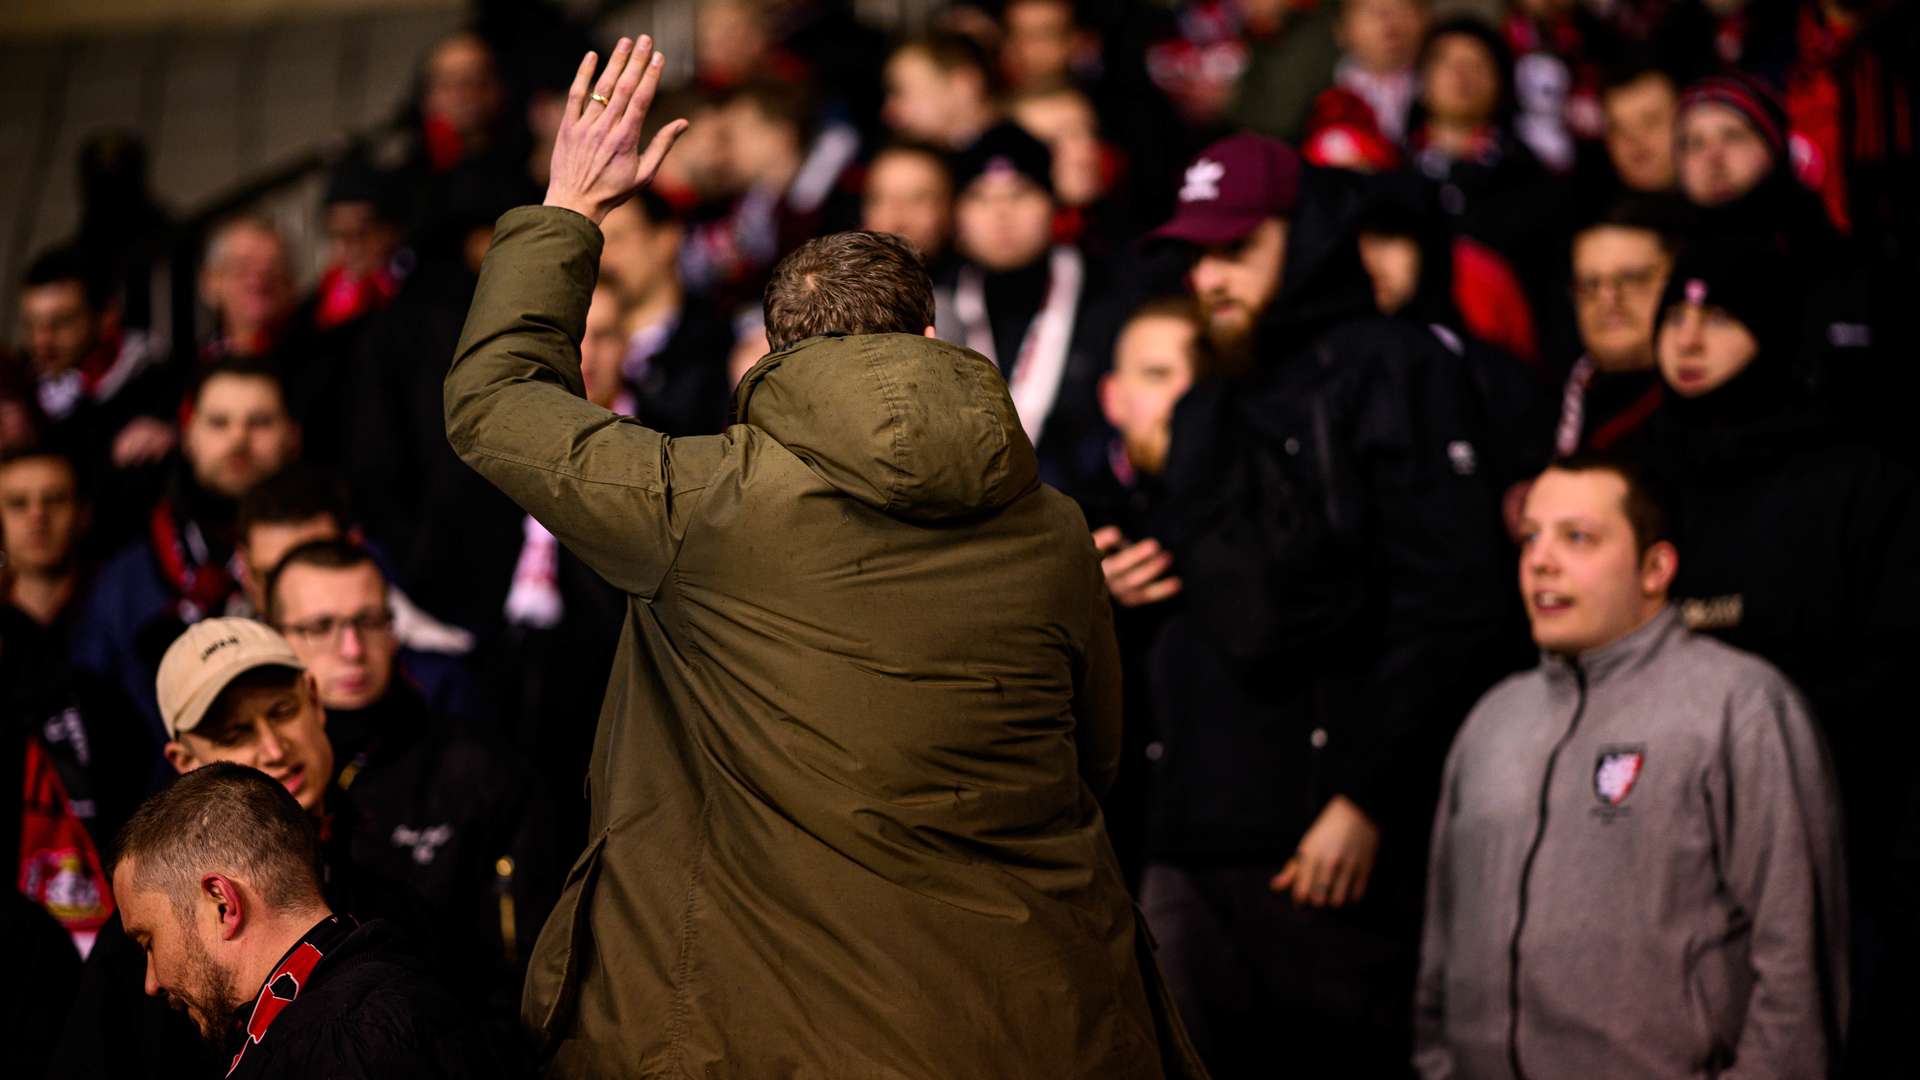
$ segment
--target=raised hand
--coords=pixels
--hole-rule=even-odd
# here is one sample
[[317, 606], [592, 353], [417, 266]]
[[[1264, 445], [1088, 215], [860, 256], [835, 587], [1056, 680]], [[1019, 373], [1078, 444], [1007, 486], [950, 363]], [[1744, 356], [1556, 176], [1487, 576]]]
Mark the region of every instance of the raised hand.
[[642, 153], [639, 144], [640, 134], [658, 88], [664, 63], [662, 54], [653, 51], [651, 37], [643, 34], [637, 42], [622, 37], [596, 83], [597, 54], [587, 52], [572, 83], [553, 151], [545, 205], [571, 209], [599, 224], [605, 216], [650, 182], [675, 141], [689, 126], [684, 119], [675, 120], [659, 131]]

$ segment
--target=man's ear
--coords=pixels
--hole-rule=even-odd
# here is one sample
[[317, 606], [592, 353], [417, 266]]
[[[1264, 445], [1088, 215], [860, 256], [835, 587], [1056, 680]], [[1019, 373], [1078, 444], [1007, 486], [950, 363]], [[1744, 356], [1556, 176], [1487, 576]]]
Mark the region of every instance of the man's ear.
[[327, 712], [321, 701], [316, 678], [311, 671], [303, 671], [301, 677], [304, 687], [304, 694], [318, 712], [318, 722], [323, 730], [327, 720]]
[[937, 339], [938, 335], [935, 326], [929, 325], [923, 329], [923, 336], [930, 339]]
[[1121, 418], [1118, 414], [1116, 395], [1113, 389], [1114, 374], [1110, 371], [1101, 375], [1097, 385], [1097, 393], [1099, 405], [1108, 424], [1118, 429], [1121, 424]]
[[250, 913], [241, 892], [236, 883], [224, 875], [210, 872], [200, 879], [201, 899], [214, 908], [220, 940], [230, 941], [242, 931]]
[[164, 757], [177, 773], [184, 774], [190, 772], [200, 765], [194, 752], [183, 742], [176, 738], [167, 742], [163, 748]]
[[1677, 550], [1671, 542], [1661, 541], [1651, 546], [1641, 558], [1641, 588], [1646, 597], [1665, 597], [1670, 589], [1678, 570], [1679, 560]]

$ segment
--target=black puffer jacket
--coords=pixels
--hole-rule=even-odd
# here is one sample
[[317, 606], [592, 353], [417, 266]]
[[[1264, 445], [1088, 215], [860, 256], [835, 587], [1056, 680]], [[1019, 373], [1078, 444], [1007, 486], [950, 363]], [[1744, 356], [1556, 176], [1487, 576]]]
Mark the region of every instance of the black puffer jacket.
[[1344, 793], [1384, 827], [1382, 863], [1395, 862], [1416, 885], [1433, 788], [1449, 737], [1477, 694], [1525, 658], [1502, 649], [1517, 624], [1508, 543], [1500, 530], [1498, 471], [1482, 449], [1490, 444], [1484, 404], [1468, 364], [1426, 325], [1377, 316], [1353, 239], [1361, 193], [1340, 177], [1311, 171], [1289, 241], [1283, 288], [1257, 333], [1258, 372], [1243, 383], [1202, 383], [1179, 404], [1156, 534], [1172, 551], [1185, 588], [1156, 637], [1150, 660], [1158, 725], [1149, 828], [1150, 856], [1163, 859], [1284, 860], [1330, 796]]

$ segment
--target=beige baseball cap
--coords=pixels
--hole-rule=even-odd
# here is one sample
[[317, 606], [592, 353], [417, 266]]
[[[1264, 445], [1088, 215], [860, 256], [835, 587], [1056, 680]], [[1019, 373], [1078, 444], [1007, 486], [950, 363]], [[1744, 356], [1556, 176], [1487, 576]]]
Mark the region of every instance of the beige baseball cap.
[[281, 666], [301, 670], [306, 668], [284, 638], [269, 626], [251, 619], [223, 617], [206, 619], [192, 625], [169, 647], [161, 662], [156, 681], [159, 710], [171, 739], [198, 726], [220, 693], [238, 676], [260, 667]]

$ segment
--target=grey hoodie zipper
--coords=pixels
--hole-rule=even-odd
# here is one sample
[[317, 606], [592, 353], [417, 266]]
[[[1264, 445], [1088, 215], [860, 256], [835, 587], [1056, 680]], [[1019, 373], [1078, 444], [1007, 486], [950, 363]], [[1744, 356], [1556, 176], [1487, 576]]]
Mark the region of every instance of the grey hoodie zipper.
[[1516, 922], [1509, 948], [1509, 1017], [1508, 1050], [1509, 1063], [1515, 1080], [1526, 1080], [1518, 1049], [1520, 996], [1519, 984], [1521, 937], [1526, 923], [1531, 872], [1545, 833], [1549, 812], [1549, 798], [1557, 759], [1573, 736], [1583, 716], [1587, 698], [1586, 674], [1575, 659], [1570, 661], [1577, 687], [1577, 701], [1569, 726], [1550, 752], [1540, 790], [1536, 830], [1522, 865]]

